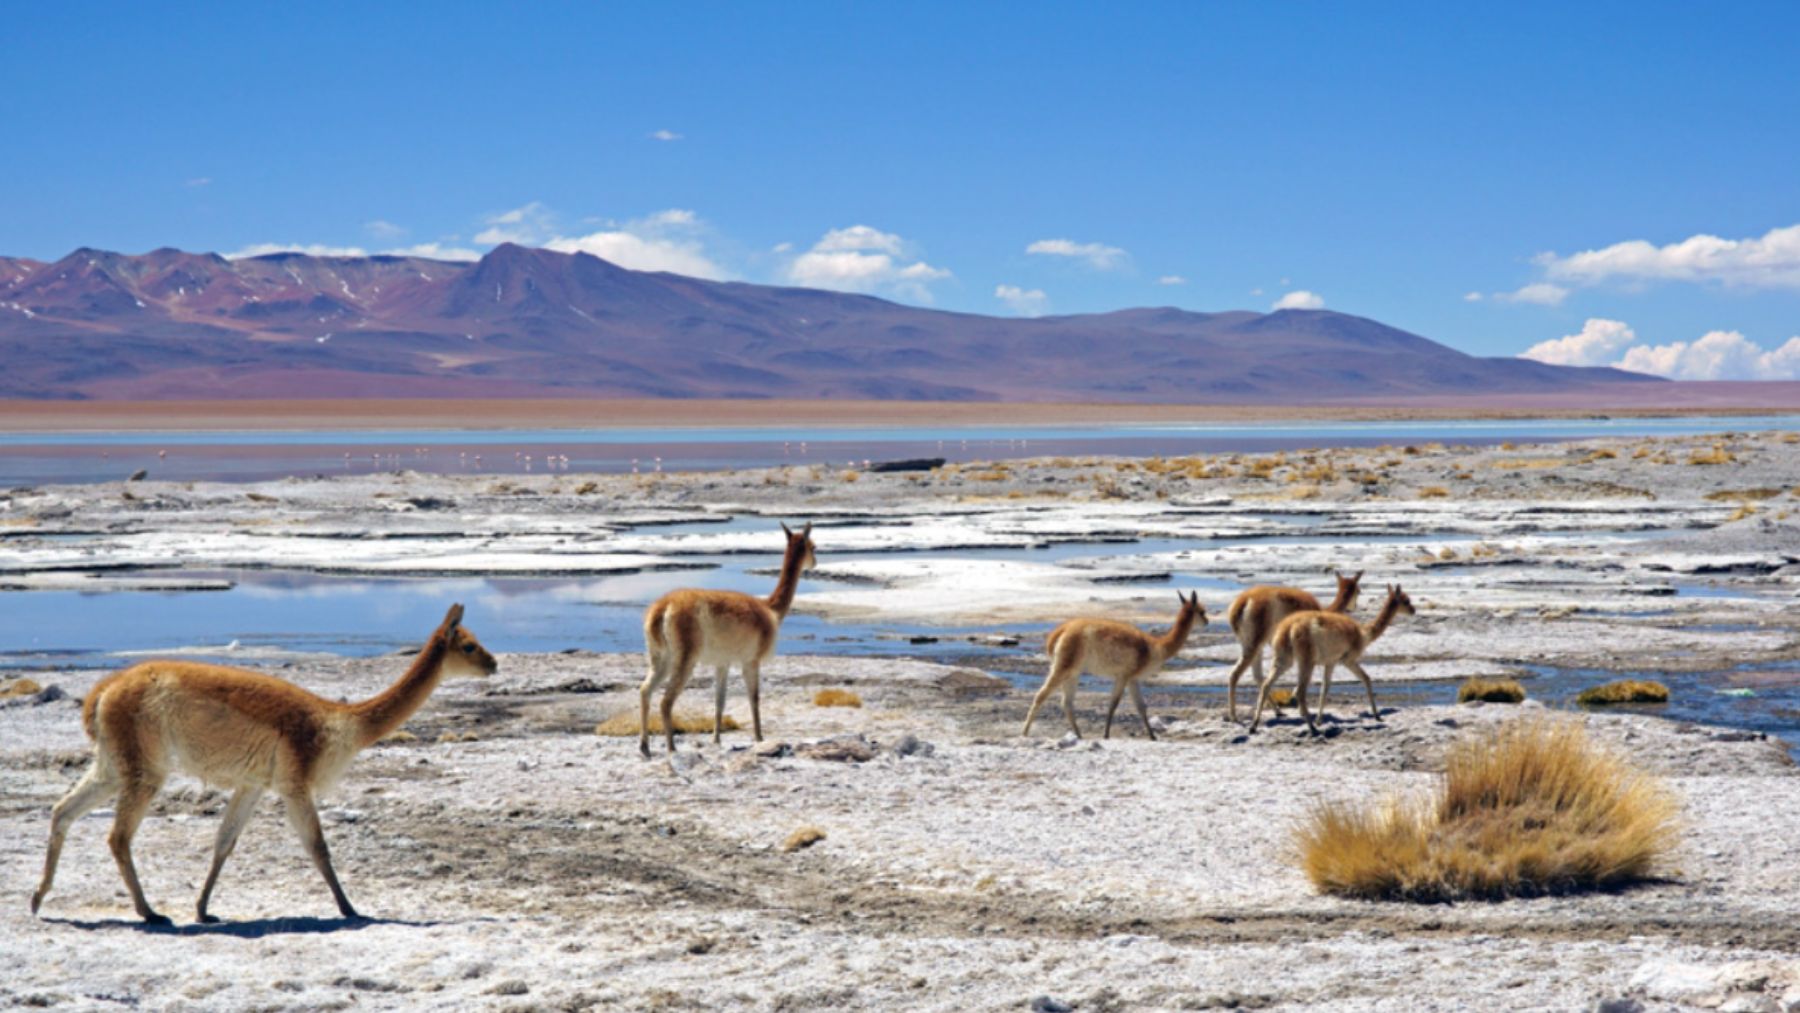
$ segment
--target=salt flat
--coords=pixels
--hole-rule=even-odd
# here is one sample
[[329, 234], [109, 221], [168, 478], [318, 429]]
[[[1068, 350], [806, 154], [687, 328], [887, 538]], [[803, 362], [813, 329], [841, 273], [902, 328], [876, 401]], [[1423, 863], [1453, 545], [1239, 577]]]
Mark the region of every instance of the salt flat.
[[[248, 827], [213, 904], [224, 925], [187, 925], [223, 796], [178, 777], [145, 824], [135, 848], [151, 899], [178, 920], [175, 930], [143, 930], [132, 919], [96, 813], [76, 826], [42, 918], [27, 915], [51, 806], [86, 763], [75, 704], [97, 672], [24, 672], [66, 695], [0, 705], [0, 878], [14, 902], [0, 906], [0, 1003], [89, 1008], [129, 1002], [154, 1008], [831, 1008], [1022, 1009], [1043, 995], [1085, 1010], [1327, 1006], [1351, 1009], [1581, 1008], [1623, 997], [1661, 1008], [1800, 1009], [1800, 777], [1781, 742], [1752, 733], [1630, 714], [1582, 714], [1597, 739], [1669, 778], [1684, 806], [1682, 842], [1660, 881], [1616, 894], [1427, 907], [1321, 898], [1294, 866], [1289, 831], [1315, 802], [1429, 789], [1449, 742], [1543, 707], [1405, 706], [1361, 717], [1361, 687], [1338, 680], [1325, 737], [1304, 736], [1292, 714], [1251, 737], [1224, 720], [1216, 699], [1151, 687], [1154, 743], [1131, 716], [1097, 743], [1104, 696], [1081, 695], [1079, 743], [1054, 719], [1019, 738], [1028, 693], [980, 671], [907, 659], [783, 655], [764, 670], [765, 754], [741, 731], [643, 762], [633, 740], [595, 737], [594, 724], [635, 704], [641, 656], [581, 653], [504, 655], [498, 676], [448, 683], [407, 726], [413, 737], [372, 747], [324, 804], [337, 868], [369, 923], [343, 923], [271, 801]], [[256, 555], [280, 568], [404, 568], [452, 557], [469, 573], [613, 556], [639, 566], [692, 565], [734, 551], [762, 551], [756, 531], [659, 535], [655, 524], [754, 511], [771, 519], [819, 518], [820, 572], [803, 584], [798, 610], [838, 620], [886, 610], [949, 627], [1041, 622], [1084, 611], [1166, 623], [1175, 596], [1145, 574], [1193, 579], [1214, 618], [1164, 676], [1169, 686], [1215, 682], [1234, 654], [1220, 616], [1238, 582], [1276, 578], [1326, 590], [1329, 568], [1366, 568], [1371, 589], [1400, 580], [1421, 606], [1369, 654], [1377, 683], [1510, 672], [1535, 663], [1675, 672], [1749, 663], [1791, 679], [1800, 648], [1796, 446], [1774, 434], [1474, 450], [1421, 447], [1199, 462], [1043, 461], [922, 476], [786, 471], [659, 477], [444, 478], [410, 475], [220, 486], [147, 483], [10, 491], [0, 514], [0, 580], [175, 578]], [[252, 662], [334, 698], [375, 693], [406, 660], [260, 654]], [[850, 736], [872, 748], [868, 762], [815, 760], [774, 748]], [[966, 546], [1028, 540], [1050, 546], [1041, 562], [958, 554]], [[862, 708], [817, 708], [811, 696], [826, 686], [858, 692]], [[825, 839], [793, 853], [780, 844], [803, 825]], [[704, 709], [709, 678], [698, 673], [683, 704]], [[1146, 552], [1120, 536], [1188, 542]], [[832, 560], [834, 532], [856, 556]], [[749, 716], [736, 683], [730, 713]], [[1042, 663], [1024, 642], [1020, 667]]]

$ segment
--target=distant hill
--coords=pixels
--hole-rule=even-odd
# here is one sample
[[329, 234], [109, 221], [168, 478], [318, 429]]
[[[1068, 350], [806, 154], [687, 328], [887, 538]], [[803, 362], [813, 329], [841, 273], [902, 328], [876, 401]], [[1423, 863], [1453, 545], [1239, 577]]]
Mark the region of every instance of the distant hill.
[[1265, 403], [1327, 400], [1549, 394], [1592, 387], [1663, 383], [1656, 378], [1609, 369], [1560, 367], [1520, 359], [1475, 357], [1366, 318], [1326, 311], [1196, 313], [1169, 308], [1034, 318], [999, 318], [906, 306], [869, 296], [739, 283], [629, 270], [600, 259], [507, 244], [470, 263], [386, 256], [348, 258], [279, 254], [235, 260], [165, 248], [137, 256], [83, 248], [53, 263], [0, 257], [0, 397], [137, 399], [450, 395]]

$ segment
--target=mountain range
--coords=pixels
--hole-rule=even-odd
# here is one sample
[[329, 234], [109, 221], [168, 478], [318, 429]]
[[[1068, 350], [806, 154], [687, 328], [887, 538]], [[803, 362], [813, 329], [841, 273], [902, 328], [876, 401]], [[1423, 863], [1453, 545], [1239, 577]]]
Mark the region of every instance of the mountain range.
[[1324, 310], [1196, 312], [1164, 307], [1033, 318], [1001, 318], [909, 306], [866, 295], [710, 280], [623, 268], [599, 258], [505, 244], [473, 263], [393, 256], [321, 257], [289, 252], [237, 259], [165, 249], [136, 256], [84, 248], [52, 263], [0, 256], [0, 398], [179, 399], [484, 396], [1082, 401], [1161, 403], [1271, 403], [1559, 393], [1666, 382], [1613, 369], [1555, 366], [1522, 359], [1476, 357], [1370, 319]]

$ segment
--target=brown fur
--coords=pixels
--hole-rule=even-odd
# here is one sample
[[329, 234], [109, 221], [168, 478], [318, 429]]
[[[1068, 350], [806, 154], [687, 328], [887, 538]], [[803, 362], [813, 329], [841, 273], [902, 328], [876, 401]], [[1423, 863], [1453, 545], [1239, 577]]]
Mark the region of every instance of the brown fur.
[[82, 725], [96, 746], [95, 760], [79, 784], [54, 807], [43, 877], [30, 903], [34, 914], [51, 888], [67, 829], [82, 815], [116, 796], [115, 821], [108, 840], [138, 914], [149, 923], [168, 924], [146, 901], [129, 851], [137, 825], [170, 772], [180, 770], [234, 790], [216, 838], [212, 867], [196, 907], [200, 921], [213, 921], [206, 907], [223, 864], [261, 794], [272, 789], [285, 799], [289, 816], [345, 917], [356, 917], [332, 869], [315, 808], [316, 795], [337, 780], [356, 753], [392, 731], [423, 704], [448, 667], [485, 676], [498, 668], [495, 660], [461, 624], [462, 606], [456, 605], [403, 676], [380, 695], [355, 704], [327, 700], [280, 679], [244, 669], [181, 661], [149, 661], [120, 671], [99, 682], [83, 701]]
[[[1260, 585], [1241, 592], [1233, 601], [1227, 612], [1228, 622], [1240, 643], [1240, 658], [1228, 677], [1228, 720], [1236, 722], [1236, 687], [1245, 670], [1254, 666], [1255, 682], [1260, 685], [1264, 677], [1262, 652], [1276, 629], [1285, 618], [1300, 611], [1320, 611], [1320, 604], [1314, 596], [1300, 589], [1282, 586]], [[1333, 601], [1326, 611], [1347, 613], [1354, 608], [1359, 594], [1363, 570], [1352, 575], [1336, 574], [1337, 588]]]
[[1105, 619], [1074, 619], [1057, 626], [1046, 638], [1046, 650], [1052, 665], [1044, 683], [1033, 700], [1021, 734], [1027, 735], [1041, 707], [1056, 693], [1060, 692], [1063, 711], [1077, 737], [1081, 735], [1072, 708], [1079, 677], [1084, 670], [1115, 680], [1107, 714], [1105, 737], [1110, 738], [1110, 729], [1121, 697], [1128, 687], [1149, 739], [1155, 739], [1141, 694], [1140, 681], [1152, 675], [1184, 645], [1194, 627], [1206, 624], [1206, 615], [1195, 594], [1185, 597], [1177, 593], [1182, 606], [1170, 631], [1156, 638], [1129, 624]]
[[1359, 677], [1367, 691], [1371, 713], [1378, 722], [1382, 718], [1372, 690], [1372, 682], [1360, 663], [1363, 653], [1379, 638], [1398, 615], [1414, 615], [1415, 611], [1410, 599], [1398, 585], [1389, 586], [1383, 606], [1374, 621], [1365, 626], [1342, 614], [1323, 611], [1311, 611], [1292, 614], [1278, 626], [1272, 637], [1275, 654], [1275, 669], [1261, 686], [1250, 726], [1250, 731], [1255, 731], [1273, 685], [1289, 667], [1298, 665], [1298, 681], [1294, 697], [1311, 731], [1317, 732], [1316, 721], [1307, 706], [1305, 695], [1314, 667], [1323, 666], [1324, 672], [1320, 699], [1322, 708], [1333, 669], [1341, 663]]
[[809, 523], [798, 534], [781, 525], [787, 540], [778, 585], [766, 599], [728, 590], [682, 589], [665, 594], [645, 610], [644, 631], [649, 673], [640, 687], [640, 751], [649, 757], [649, 701], [658, 686], [667, 682], [660, 708], [668, 751], [675, 749], [672, 715], [674, 703], [697, 664], [715, 665], [715, 719], [713, 741], [719, 743], [726, 693], [726, 678], [731, 664], [741, 667], [751, 707], [754, 740], [762, 741], [760, 714], [760, 664], [774, 653], [779, 628], [793, 602], [802, 573], [817, 563]]

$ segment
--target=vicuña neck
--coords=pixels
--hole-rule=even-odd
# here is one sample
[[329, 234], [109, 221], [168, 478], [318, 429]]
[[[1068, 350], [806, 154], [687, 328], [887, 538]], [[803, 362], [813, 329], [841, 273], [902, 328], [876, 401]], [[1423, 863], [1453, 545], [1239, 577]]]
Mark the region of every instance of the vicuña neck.
[[378, 741], [396, 729], [421, 707], [439, 682], [447, 649], [447, 638], [440, 632], [435, 633], [419, 653], [406, 673], [382, 693], [354, 705], [351, 710], [360, 724], [360, 744], [366, 746]]
[[1350, 606], [1352, 590], [1349, 586], [1340, 584], [1335, 596], [1327, 610], [1332, 612], [1341, 613], [1347, 612]]
[[1382, 608], [1374, 620], [1364, 628], [1364, 635], [1365, 644], [1372, 643], [1381, 637], [1396, 616], [1399, 605], [1399, 598], [1390, 596], [1384, 603]]
[[1187, 609], [1183, 609], [1174, 624], [1167, 633], [1156, 641], [1158, 652], [1165, 660], [1179, 652], [1190, 634], [1197, 618], [1195, 613]]
[[785, 618], [796, 595], [804, 558], [804, 541], [792, 541], [789, 545], [783, 559], [780, 576], [776, 586], [766, 600], [771, 609], [780, 617]]

